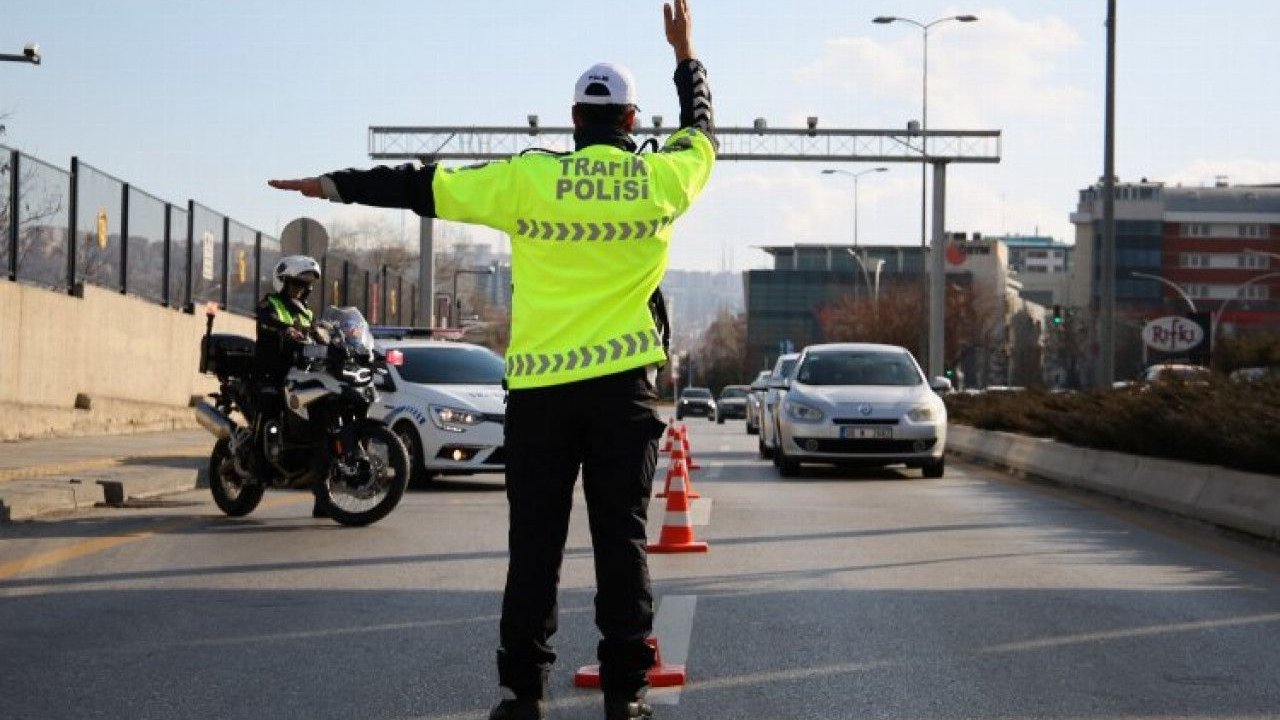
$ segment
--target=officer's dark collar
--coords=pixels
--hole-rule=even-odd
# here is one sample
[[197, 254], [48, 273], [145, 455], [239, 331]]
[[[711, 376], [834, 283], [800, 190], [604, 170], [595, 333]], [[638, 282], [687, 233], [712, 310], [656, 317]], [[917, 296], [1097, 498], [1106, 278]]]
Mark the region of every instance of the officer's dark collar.
[[628, 133], [616, 127], [608, 127], [596, 125], [576, 128], [574, 134], [575, 150], [580, 150], [593, 145], [607, 145], [631, 152], [636, 152], [637, 146]]

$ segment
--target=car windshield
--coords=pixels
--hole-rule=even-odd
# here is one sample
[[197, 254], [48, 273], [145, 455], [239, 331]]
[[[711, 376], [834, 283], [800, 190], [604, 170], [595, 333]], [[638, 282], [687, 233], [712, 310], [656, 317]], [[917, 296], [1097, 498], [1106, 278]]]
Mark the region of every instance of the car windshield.
[[922, 383], [922, 377], [909, 356], [901, 352], [865, 351], [829, 351], [809, 354], [797, 372], [796, 380], [801, 383], [811, 385], [913, 386]]
[[790, 376], [792, 370], [795, 366], [798, 358], [793, 358], [791, 359], [783, 360], [773, 377], [777, 379], [784, 379]]
[[732, 386], [723, 388], [720, 394], [720, 399], [745, 398], [747, 392], [747, 388], [740, 386]]
[[711, 394], [708, 388], [687, 388], [682, 392], [682, 397], [687, 398], [711, 398]]
[[503, 359], [487, 348], [456, 345], [444, 345], [437, 347], [399, 347], [405, 360], [398, 370], [401, 378], [407, 382], [425, 384], [473, 384], [500, 385], [503, 379], [505, 368]]
[[762, 371], [752, 383], [750, 387], [751, 391], [765, 390], [767, 388], [770, 372], [768, 371]]

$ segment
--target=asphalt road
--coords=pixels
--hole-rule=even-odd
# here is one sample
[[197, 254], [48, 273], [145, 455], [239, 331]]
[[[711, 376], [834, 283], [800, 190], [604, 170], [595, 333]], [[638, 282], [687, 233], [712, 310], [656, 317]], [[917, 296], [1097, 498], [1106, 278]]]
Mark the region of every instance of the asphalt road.
[[[679, 691], [654, 691], [659, 718], [1280, 718], [1280, 565], [1276, 554], [1143, 513], [1003, 478], [987, 469], [953, 462], [942, 480], [921, 480], [918, 471], [814, 471], [783, 481], [756, 453], [739, 420], [722, 426], [691, 418], [695, 471], [697, 536], [712, 546], [706, 555], [651, 555], [663, 660], [686, 663], [690, 682]], [[309, 517], [309, 495], [276, 493], [249, 519], [223, 519], [202, 490], [133, 509], [105, 509], [56, 520], [0, 527], [0, 717], [16, 719], [107, 718], [484, 718], [497, 696], [493, 657], [505, 562], [505, 503], [500, 477], [476, 476], [413, 491], [388, 519], [370, 528], [348, 529]], [[598, 695], [571, 686], [573, 670], [594, 660], [591, 563], [585, 512], [576, 510], [563, 573], [552, 718], [600, 718]], [[652, 528], [661, 524], [663, 501], [654, 501]]]

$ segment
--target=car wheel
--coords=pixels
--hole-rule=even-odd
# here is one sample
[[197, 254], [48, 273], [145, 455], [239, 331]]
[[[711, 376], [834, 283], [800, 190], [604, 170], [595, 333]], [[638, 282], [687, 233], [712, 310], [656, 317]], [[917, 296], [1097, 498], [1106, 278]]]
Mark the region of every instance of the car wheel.
[[779, 439], [778, 445], [775, 449], [774, 461], [779, 473], [783, 477], [794, 477], [799, 474], [800, 464], [798, 461], [788, 458]]
[[935, 461], [926, 462], [922, 467], [922, 473], [924, 478], [933, 479], [943, 478], [945, 471], [945, 458], [940, 458]]
[[410, 423], [404, 422], [397, 424], [394, 428], [394, 432], [404, 446], [408, 455], [409, 479], [411, 484], [424, 484], [432, 480], [432, 474], [426, 470], [421, 441], [416, 430]]

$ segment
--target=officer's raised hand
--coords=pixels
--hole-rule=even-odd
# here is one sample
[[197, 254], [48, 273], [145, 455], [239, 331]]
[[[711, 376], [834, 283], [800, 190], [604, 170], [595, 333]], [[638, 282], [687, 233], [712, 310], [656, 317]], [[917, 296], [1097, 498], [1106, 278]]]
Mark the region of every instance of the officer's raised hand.
[[691, 36], [691, 22], [687, 0], [676, 0], [672, 3], [664, 3], [664, 16], [666, 39], [675, 51], [677, 62], [683, 62], [694, 57]]
[[269, 180], [268, 183], [271, 187], [283, 190], [291, 190], [301, 192], [305, 197], [320, 198], [324, 197], [324, 193], [321, 185], [320, 178], [311, 178], [278, 180]]

